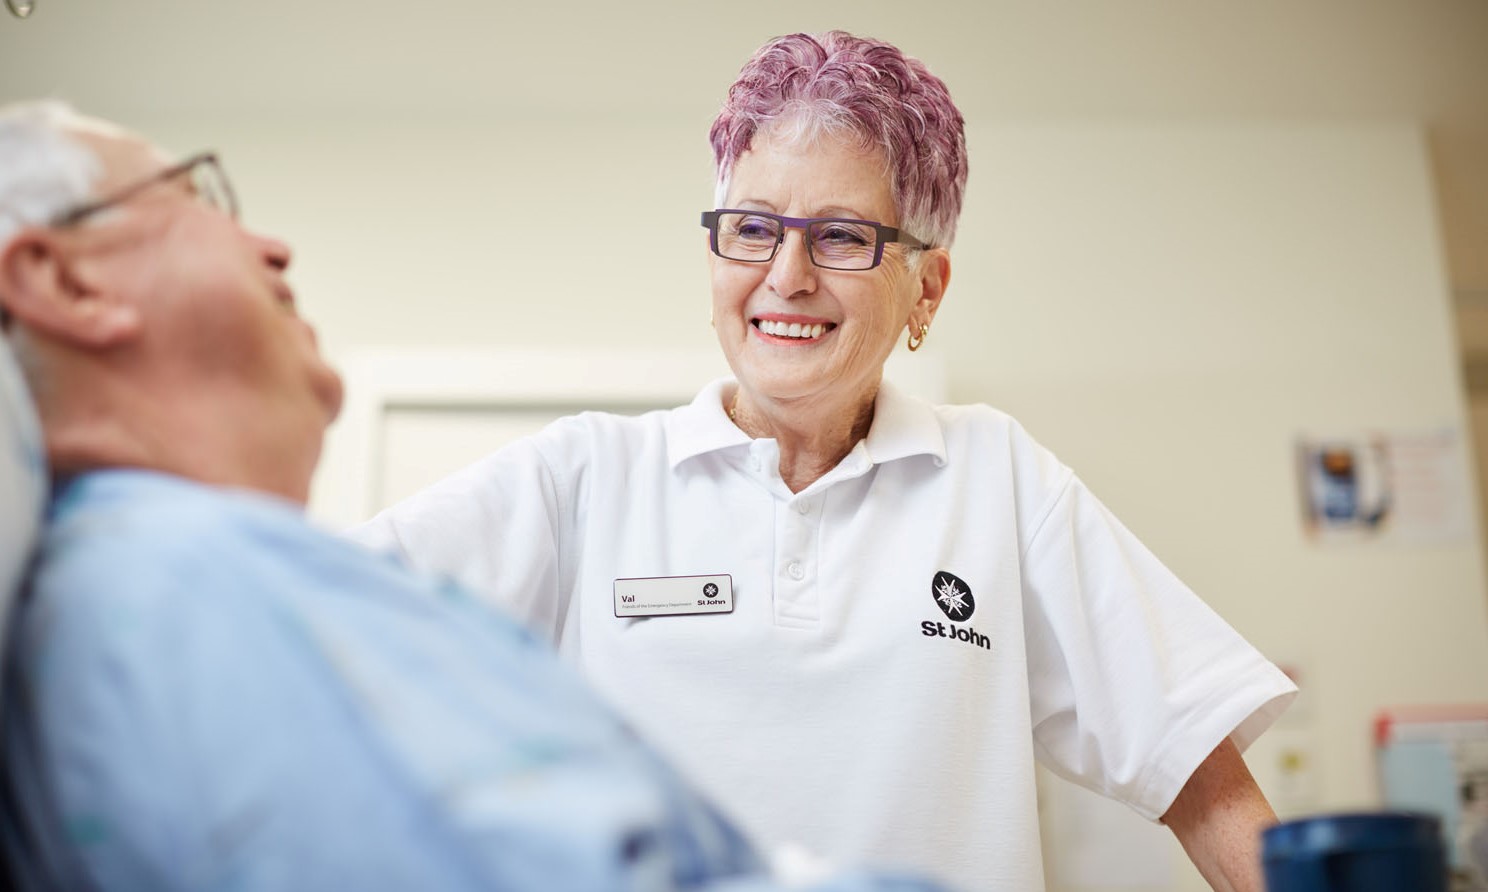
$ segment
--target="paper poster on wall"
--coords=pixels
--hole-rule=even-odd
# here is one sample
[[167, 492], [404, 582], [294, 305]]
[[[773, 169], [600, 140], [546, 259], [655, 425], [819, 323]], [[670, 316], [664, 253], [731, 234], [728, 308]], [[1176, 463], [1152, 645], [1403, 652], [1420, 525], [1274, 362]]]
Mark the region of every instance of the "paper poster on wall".
[[1468, 537], [1471, 510], [1462, 436], [1456, 428], [1422, 432], [1368, 432], [1329, 436], [1301, 436], [1297, 442], [1298, 475], [1305, 531], [1310, 539], [1321, 542], [1378, 540], [1419, 543], [1464, 542]]
[[1488, 890], [1488, 704], [1433, 707], [1398, 707], [1381, 711], [1375, 722], [1376, 753], [1383, 804], [1388, 808], [1427, 812], [1441, 818], [1444, 843], [1457, 881], [1452, 889]]

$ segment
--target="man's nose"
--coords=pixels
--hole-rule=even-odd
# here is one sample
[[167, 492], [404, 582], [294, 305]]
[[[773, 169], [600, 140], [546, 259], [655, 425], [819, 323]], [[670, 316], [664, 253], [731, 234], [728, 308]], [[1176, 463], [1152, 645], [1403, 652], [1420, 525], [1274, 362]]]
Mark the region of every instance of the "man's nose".
[[253, 238], [257, 241], [261, 253], [265, 261], [272, 267], [281, 272], [285, 271], [290, 264], [292, 257], [292, 251], [286, 243], [274, 238], [255, 234]]

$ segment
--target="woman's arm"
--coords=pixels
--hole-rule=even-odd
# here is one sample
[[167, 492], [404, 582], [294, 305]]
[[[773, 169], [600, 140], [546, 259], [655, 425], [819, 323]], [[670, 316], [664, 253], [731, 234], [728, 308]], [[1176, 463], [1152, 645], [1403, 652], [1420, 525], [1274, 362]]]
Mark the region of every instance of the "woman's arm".
[[1227, 737], [1196, 769], [1160, 821], [1170, 827], [1201, 874], [1216, 892], [1264, 892], [1261, 856], [1261, 832], [1276, 821], [1276, 817], [1233, 743]]

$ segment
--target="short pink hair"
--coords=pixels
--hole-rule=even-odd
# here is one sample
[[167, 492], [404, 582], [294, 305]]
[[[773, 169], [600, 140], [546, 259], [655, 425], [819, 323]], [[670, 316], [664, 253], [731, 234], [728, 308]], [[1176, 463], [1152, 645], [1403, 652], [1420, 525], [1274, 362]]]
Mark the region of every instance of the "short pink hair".
[[889, 44], [836, 30], [817, 35], [794, 34], [773, 39], [760, 48], [742, 69], [710, 131], [720, 201], [735, 163], [748, 150], [757, 133], [780, 121], [798, 124], [802, 135], [820, 132], [850, 132], [885, 155], [901, 230], [938, 247], [949, 247], [954, 239], [968, 172], [963, 119], [943, 82], [918, 61]]

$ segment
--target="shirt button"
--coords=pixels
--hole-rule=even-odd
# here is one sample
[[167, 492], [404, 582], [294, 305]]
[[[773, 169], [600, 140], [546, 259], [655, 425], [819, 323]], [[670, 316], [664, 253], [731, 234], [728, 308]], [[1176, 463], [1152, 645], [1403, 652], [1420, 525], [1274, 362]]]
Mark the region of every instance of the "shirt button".
[[808, 501], [803, 500], [796, 502], [795, 509], [799, 514], [803, 515], [810, 514], [811, 506]]
[[793, 562], [788, 566], [787, 571], [791, 578], [798, 581], [802, 579], [805, 574], [804, 569], [799, 562]]
[[750, 465], [753, 470], [758, 471], [761, 469], [761, 460], [756, 456], [752, 456], [750, 460]]

